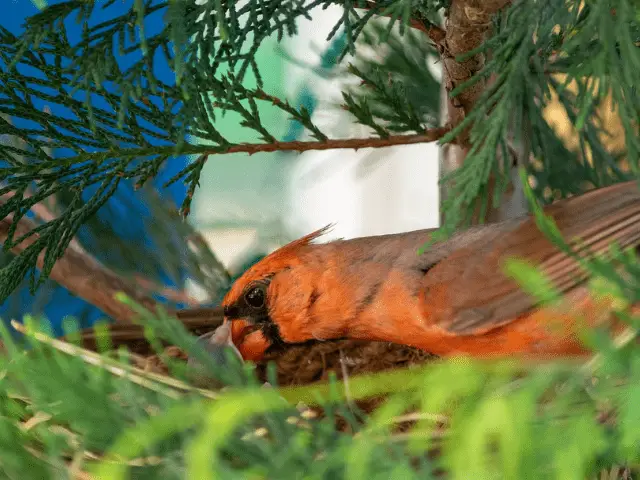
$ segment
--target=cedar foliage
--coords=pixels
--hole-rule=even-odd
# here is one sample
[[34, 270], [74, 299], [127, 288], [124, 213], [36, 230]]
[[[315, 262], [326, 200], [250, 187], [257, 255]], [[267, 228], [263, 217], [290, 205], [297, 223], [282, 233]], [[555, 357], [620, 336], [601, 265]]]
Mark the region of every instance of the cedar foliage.
[[[463, 166], [442, 180], [449, 188], [444, 205], [443, 235], [480, 218], [503, 198], [514, 164], [519, 168], [529, 204], [544, 232], [565, 249], [563, 242], [538, 208], [551, 200], [638, 176], [640, 84], [640, 10], [633, 0], [558, 1], [386, 0], [250, 0], [246, 2], [133, 0], [126, 14], [109, 15], [115, 0], [102, 2], [71, 0], [53, 4], [30, 18], [20, 37], [0, 27], [0, 133], [21, 140], [0, 145], [0, 217], [18, 222], [37, 204], [64, 191], [64, 210], [32, 231], [33, 242], [0, 270], [0, 300], [4, 300], [28, 276], [34, 289], [43, 283], [78, 231], [127, 180], [142, 186], [177, 155], [194, 155], [194, 161], [171, 180], [189, 185], [181, 213], [186, 215], [204, 163], [223, 153], [389, 145], [427, 141], [454, 142], [467, 152]], [[541, 364], [455, 360], [301, 387], [279, 387], [273, 368], [266, 375], [273, 388], [264, 388], [252, 367], [232, 362], [222, 371], [175, 319], [150, 313], [120, 297], [137, 309], [150, 343], [167, 364], [170, 375], [164, 376], [137, 369], [133, 352], [110, 349], [108, 337], [100, 339], [102, 356], [42, 334], [36, 320], [27, 318], [26, 348], [5, 329], [0, 381], [0, 467], [7, 478], [297, 478], [588, 478], [636, 471], [640, 456], [640, 358], [636, 345], [638, 319], [629, 318], [626, 336], [612, 339], [602, 332], [585, 332], [585, 341], [594, 348], [594, 360], [584, 365], [563, 361]], [[344, 106], [357, 122], [371, 127], [371, 137], [341, 144], [315, 126], [310, 112], [264, 92], [255, 54], [264, 38], [296, 35], [296, 18], [313, 16], [316, 7], [339, 4], [345, 12], [329, 36], [345, 31], [347, 52], [356, 58], [348, 71], [362, 79], [361, 89], [344, 93]], [[635, 254], [611, 247], [610, 259], [587, 262], [596, 287], [618, 297], [621, 306], [640, 301], [640, 267]], [[441, 56], [451, 124], [438, 126], [438, 105], [432, 91], [421, 94], [419, 86], [433, 79], [414, 57], [416, 50]], [[193, 387], [182, 363], [166, 356], [163, 340], [198, 358], [227, 389], [217, 392]], [[305, 128], [309, 140], [281, 143], [260, 120], [259, 102], [284, 111]], [[229, 110], [239, 114], [242, 126], [260, 133], [262, 144], [235, 144], [216, 130], [216, 118]], [[537, 270], [515, 261], [509, 271], [542, 301], [553, 297], [552, 287]], [[544, 111], [553, 101], [561, 104], [575, 130], [575, 148], [570, 148], [550, 125]], [[377, 66], [358, 62], [359, 46], [378, 41], [404, 53]], [[624, 137], [622, 149], [607, 149], [608, 126], [601, 121], [601, 105], [614, 106]], [[174, 83], [157, 79], [153, 69], [161, 59], [176, 73]], [[357, 400], [383, 396], [374, 412], [362, 412]], [[71, 20], [83, 25], [82, 38], [70, 39], [65, 26]], [[145, 28], [150, 17], [163, 15], [163, 29], [154, 33]], [[10, 229], [3, 245], [7, 251], [24, 241]], [[64, 116], [42, 111], [43, 102], [65, 106]], [[422, 36], [422, 43], [403, 49], [408, 32]], [[134, 55], [134, 65], [123, 70], [117, 58]], [[41, 252], [45, 261], [39, 277], [34, 267]], [[452, 24], [469, 36], [456, 37]], [[250, 75], [258, 86], [245, 86]], [[321, 416], [308, 406], [321, 405]], [[110, 108], [96, 107], [97, 97]]]

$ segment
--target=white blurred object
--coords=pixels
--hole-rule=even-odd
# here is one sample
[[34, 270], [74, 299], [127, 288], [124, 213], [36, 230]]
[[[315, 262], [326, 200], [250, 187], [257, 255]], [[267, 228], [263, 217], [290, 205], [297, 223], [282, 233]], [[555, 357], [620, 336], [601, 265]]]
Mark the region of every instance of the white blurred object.
[[206, 229], [202, 231], [202, 236], [221, 262], [229, 269], [234, 265], [243, 260], [244, 253], [252, 247], [258, 240], [257, 228], [234, 228], [232, 229]]
[[[298, 237], [330, 223], [335, 223], [334, 228], [323, 239], [328, 240], [340, 237], [349, 238], [437, 227], [439, 223], [439, 147], [434, 143], [374, 149], [311, 151], [305, 152], [297, 157], [290, 176], [290, 214], [285, 216], [285, 224], [292, 237]], [[288, 95], [294, 96], [301, 83], [297, 78], [304, 77], [319, 102], [312, 118], [318, 127], [333, 138], [366, 137], [375, 135], [370, 128], [355, 123], [352, 115], [336, 107], [342, 100], [341, 91], [346, 85], [334, 79], [325, 79], [296, 65], [290, 65], [291, 76], [298, 81], [289, 85]], [[305, 62], [316, 66], [320, 64], [321, 46], [326, 46], [326, 35], [342, 14], [341, 8], [331, 8], [314, 14], [312, 22], [304, 20], [299, 23], [299, 34], [289, 51], [297, 58], [304, 58]], [[439, 65], [429, 64], [429, 68], [439, 73]], [[379, 52], [366, 52], [374, 56]]]
[[[433, 228], [439, 226], [438, 149], [430, 145], [412, 145], [406, 146], [346, 153], [338, 159], [342, 163], [341, 168], [323, 168], [323, 178], [308, 182], [305, 174], [321, 165], [327, 167], [335, 165], [336, 156], [303, 154], [291, 178], [292, 198], [291, 213], [285, 222], [293, 236], [301, 236], [329, 223], [336, 223], [325, 239], [342, 237], [346, 238], [402, 232], [425, 228]], [[359, 178], [358, 171], [363, 164], [377, 158], [379, 161], [369, 173]]]

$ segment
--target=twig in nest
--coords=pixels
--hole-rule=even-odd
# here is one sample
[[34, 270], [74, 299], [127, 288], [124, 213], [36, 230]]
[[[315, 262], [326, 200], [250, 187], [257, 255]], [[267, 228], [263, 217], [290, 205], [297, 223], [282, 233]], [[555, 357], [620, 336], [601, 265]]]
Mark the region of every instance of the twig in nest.
[[413, 413], [407, 414], [395, 417], [391, 420], [395, 423], [405, 423], [418, 421], [423, 420], [428, 421], [432, 421], [436, 423], [448, 423], [448, 417], [444, 415], [440, 414], [429, 413], [421, 412], [415, 412]]
[[352, 400], [349, 384], [348, 372], [347, 369], [344, 355], [342, 350], [339, 351], [340, 359], [340, 363], [343, 380], [345, 392], [345, 397], [350, 408], [353, 404], [353, 398]]
[[[614, 348], [618, 350], [629, 344], [631, 342], [638, 337], [638, 331], [631, 327], [626, 327], [623, 332], [616, 336], [613, 340]], [[583, 365], [583, 370], [588, 373], [594, 372], [592, 371], [599, 366], [602, 360], [602, 355], [598, 353], [591, 358], [588, 362]]]

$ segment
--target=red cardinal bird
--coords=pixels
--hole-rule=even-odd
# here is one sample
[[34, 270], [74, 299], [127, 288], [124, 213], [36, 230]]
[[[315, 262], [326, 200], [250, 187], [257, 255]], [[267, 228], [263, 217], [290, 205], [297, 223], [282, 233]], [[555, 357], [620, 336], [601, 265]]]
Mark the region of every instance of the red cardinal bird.
[[[586, 287], [586, 275], [576, 262], [561, 252], [540, 233], [531, 215], [501, 223], [474, 227], [430, 247], [426, 253], [418, 255], [418, 250], [429, 238], [430, 230], [335, 241], [323, 244], [311, 243], [326, 230], [318, 230], [277, 250], [256, 264], [237, 280], [223, 301], [225, 319], [232, 322], [232, 339], [246, 360], [259, 360], [269, 348], [315, 340], [346, 338], [386, 341], [413, 346], [438, 355], [502, 356], [520, 354], [540, 356], [585, 354], [586, 350], [576, 335], [584, 320], [590, 325], [612, 324], [611, 300], [592, 298]], [[595, 254], [603, 253], [613, 241], [623, 248], [637, 247], [640, 241], [640, 192], [636, 182], [628, 182], [592, 191], [584, 195], [559, 201], [545, 209], [568, 241], [578, 238]], [[565, 293], [569, 311], [540, 306], [502, 271], [503, 262], [510, 257], [521, 258], [541, 267], [559, 290]], [[188, 311], [182, 311], [180, 317], [189, 317]]]

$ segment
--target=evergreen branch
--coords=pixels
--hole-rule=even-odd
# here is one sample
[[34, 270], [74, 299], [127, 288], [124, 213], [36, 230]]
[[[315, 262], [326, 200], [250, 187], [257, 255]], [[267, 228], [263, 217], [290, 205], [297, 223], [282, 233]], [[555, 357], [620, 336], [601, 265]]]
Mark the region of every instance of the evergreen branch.
[[[230, 143], [225, 146], [214, 146], [185, 144], [178, 153], [190, 155], [211, 155], [235, 153], [246, 153], [250, 155], [260, 152], [291, 151], [301, 152], [312, 150], [378, 148], [390, 146], [433, 142], [439, 140], [451, 132], [452, 127], [444, 126], [425, 130], [421, 133], [410, 135], [395, 135], [384, 138], [371, 138], [331, 139], [324, 141], [298, 141], [262, 143]], [[176, 154], [175, 146], [150, 146], [145, 148], [133, 148], [82, 154], [76, 156], [47, 161], [40, 164], [42, 171], [34, 170], [30, 175], [20, 176], [20, 180], [38, 181], [51, 179], [52, 175], [46, 170], [56, 167], [66, 167], [65, 175], [77, 174], [86, 172], [87, 166], [97, 162], [102, 163], [113, 157], [118, 156], [125, 167], [119, 173], [119, 177], [130, 179], [140, 176], [140, 165], [136, 166], [132, 169], [126, 170], [126, 166], [138, 158]], [[190, 166], [177, 174], [175, 179], [170, 180], [168, 184], [185, 175], [194, 167]], [[6, 187], [0, 190], [0, 194], [10, 190]]]
[[[445, 226], [450, 230], [464, 223], [484, 219], [487, 211], [498, 204], [510, 181], [514, 158], [528, 168], [538, 183], [538, 192], [551, 189], [552, 195], [547, 195], [547, 201], [584, 190], [585, 181], [595, 186], [603, 186], [624, 178], [625, 174], [616, 164], [615, 152], [608, 152], [602, 143], [607, 131], [595, 110], [604, 101], [609, 85], [615, 85], [619, 92], [625, 91], [615, 102], [624, 118], [628, 151], [633, 163], [637, 162], [637, 135], [627, 134], [636, 131], [631, 119], [640, 111], [635, 94], [631, 94], [638, 82], [638, 70], [630, 66], [640, 63], [640, 48], [632, 47], [637, 26], [630, 19], [630, 9], [625, 8], [628, 28], [615, 30], [626, 34], [613, 43], [601, 39], [602, 31], [615, 28], [608, 2], [597, 2], [582, 10], [549, 2], [517, 2], [501, 16], [495, 17], [491, 26], [494, 36], [486, 40], [476, 49], [459, 58], [461, 65], [476, 59], [482, 62], [469, 65], [478, 72], [451, 91], [450, 118], [464, 118], [442, 141], [457, 136], [465, 148], [466, 159], [459, 170], [444, 180], [451, 180], [452, 189], [443, 207], [447, 212]], [[577, 126], [580, 151], [572, 152], [563, 146], [544, 118], [544, 110], [551, 100], [553, 94], [557, 94], [571, 122]], [[566, 76], [561, 82], [548, 75], [549, 67], [554, 71], [564, 67]], [[571, 81], [576, 82], [578, 93], [574, 95], [568, 87]], [[531, 168], [532, 162], [542, 162], [545, 169]], [[516, 157], [511, 154], [512, 144], [518, 145]], [[589, 162], [594, 155], [598, 156], [598, 162]], [[594, 90], [594, 80], [600, 85]], [[621, 61], [622, 51], [627, 59]]]
[[246, 90], [246, 96], [253, 96], [258, 99], [270, 102], [273, 105], [290, 114], [292, 119], [297, 121], [310, 131], [311, 135], [320, 141], [325, 141], [329, 139], [311, 120], [311, 116], [307, 109], [303, 107], [299, 110], [297, 110], [290, 105], [288, 101], [284, 101], [272, 95], [267, 94], [263, 89], [255, 89], [253, 90]]
[[[362, 123], [363, 119], [379, 127], [375, 119], [383, 120], [381, 127], [397, 133], [413, 131], [420, 132], [430, 125], [437, 125], [441, 106], [440, 83], [425, 66], [425, 59], [436, 58], [437, 52], [421, 35], [411, 32], [401, 35], [396, 31], [386, 34], [386, 26], [381, 23], [373, 23], [363, 32], [361, 45], [374, 51], [383, 51], [383, 57], [377, 60], [358, 59], [356, 65], [350, 64], [347, 69], [349, 73], [361, 79], [360, 85], [350, 88], [343, 96], [347, 95], [345, 109], [351, 112]], [[370, 119], [363, 115], [365, 108]]]
[[[395, 81], [390, 74], [384, 75], [378, 67], [366, 73], [352, 64], [348, 66], [350, 73], [362, 79], [360, 91], [364, 90], [369, 94], [357, 99], [351, 94], [342, 93], [346, 103], [345, 108], [358, 118], [362, 112], [367, 111], [370, 117], [372, 112], [366, 101], [370, 99], [374, 106], [380, 106], [381, 108], [376, 109], [374, 115], [384, 120], [386, 128], [398, 132], [414, 131], [420, 133], [425, 128], [419, 115], [410, 100], [404, 83]], [[432, 124], [437, 115], [431, 115]], [[368, 120], [373, 123], [373, 117]]]
[[[341, 58], [348, 52], [354, 55], [356, 41], [371, 19], [378, 17], [385, 17], [390, 19], [387, 26], [387, 35], [394, 26], [398, 24], [400, 34], [404, 35], [407, 26], [424, 31], [429, 34], [434, 42], [442, 38], [442, 30], [429, 20], [429, 16], [436, 16], [437, 12], [445, 6], [445, 2], [436, 0], [426, 1], [407, 0], [349, 1], [342, 0], [340, 3], [344, 10], [343, 16], [334, 27], [329, 35], [330, 39], [340, 27], [344, 27], [347, 43], [346, 47], [342, 53]], [[365, 10], [365, 14], [361, 17], [356, 10]], [[428, 26], [433, 25], [433, 30]]]
[[[255, 129], [268, 141], [273, 140], [238, 102], [244, 93], [242, 83], [246, 69], [251, 66], [261, 88], [260, 74], [253, 58], [261, 42], [274, 32], [295, 34], [295, 17], [307, 16], [312, 9], [326, 2], [318, 1], [305, 3], [262, 0], [257, 8], [252, 2], [236, 10], [236, 4], [224, 2], [214, 9], [208, 2], [201, 5], [175, 5], [171, 2], [149, 2], [137, 2], [128, 13], [91, 26], [87, 24], [81, 42], [69, 44], [62, 20], [77, 12], [84, 23], [95, 8], [84, 8], [81, 2], [68, 2], [66, 6], [48, 9], [29, 19], [25, 35], [20, 38], [11, 37], [9, 32], [3, 32], [11, 52], [7, 57], [7, 63], [12, 67], [18, 63], [44, 63], [44, 53], [63, 54], [70, 65], [64, 68], [66, 83], [87, 91], [108, 92], [107, 82], [113, 86], [112, 92], [120, 99], [115, 103], [121, 120], [126, 117], [132, 120], [136, 117], [125, 113], [131, 106], [131, 101], [142, 97], [141, 93], [150, 89], [154, 94], [173, 92], [170, 96], [183, 104], [171, 117], [185, 123], [190, 118], [204, 126], [208, 123], [206, 113], [195, 106], [207, 90], [214, 96], [227, 99], [227, 103], [247, 119], [245, 126]], [[409, 20], [411, 11], [417, 11], [422, 18], [441, 7], [441, 2], [417, 2], [413, 0], [390, 0], [364, 3], [372, 14], [355, 22], [349, 40], [354, 42], [372, 15], [392, 12], [392, 23], [402, 18], [401, 26]], [[165, 59], [176, 72], [176, 85], [172, 87], [153, 78], [154, 56], [158, 50], [166, 51]], [[151, 37], [145, 36], [145, 19], [166, 9], [169, 21], [166, 29]], [[120, 70], [114, 54], [116, 45], [126, 54], [142, 51], [143, 57], [125, 71]], [[362, 3], [357, 1], [346, 6], [343, 22], [350, 22], [349, 18]], [[305, 126], [310, 122], [304, 112], [291, 112], [285, 104], [276, 106], [283, 107]], [[254, 34], [248, 51], [240, 53], [250, 31]], [[230, 69], [220, 77], [216, 76], [221, 63], [228, 63]], [[212, 131], [218, 143], [225, 143], [216, 131]], [[310, 128], [316, 138], [323, 138], [320, 131]], [[169, 41], [173, 42], [174, 56], [169, 54]], [[134, 40], [136, 27], [140, 38], [138, 44]], [[241, 26], [237, 19], [244, 16], [246, 21]], [[130, 44], [125, 45], [126, 34], [131, 37]], [[93, 121], [93, 112], [90, 108], [89, 117]], [[230, 83], [223, 78], [227, 75]]]
[[386, 128], [378, 124], [372, 113], [368, 99], [364, 98], [359, 100], [356, 100], [353, 95], [343, 92], [342, 94], [344, 102], [345, 102], [343, 108], [353, 114], [358, 123], [369, 127], [377, 133], [381, 138], [385, 139], [389, 137], [390, 135]]
[[188, 183], [187, 192], [179, 213], [186, 217], [190, 211], [190, 207], [196, 187], [199, 186], [199, 180], [202, 169], [203, 169], [207, 159], [207, 155], [205, 154], [199, 156], [196, 160], [191, 163], [188, 174], [185, 179]]

